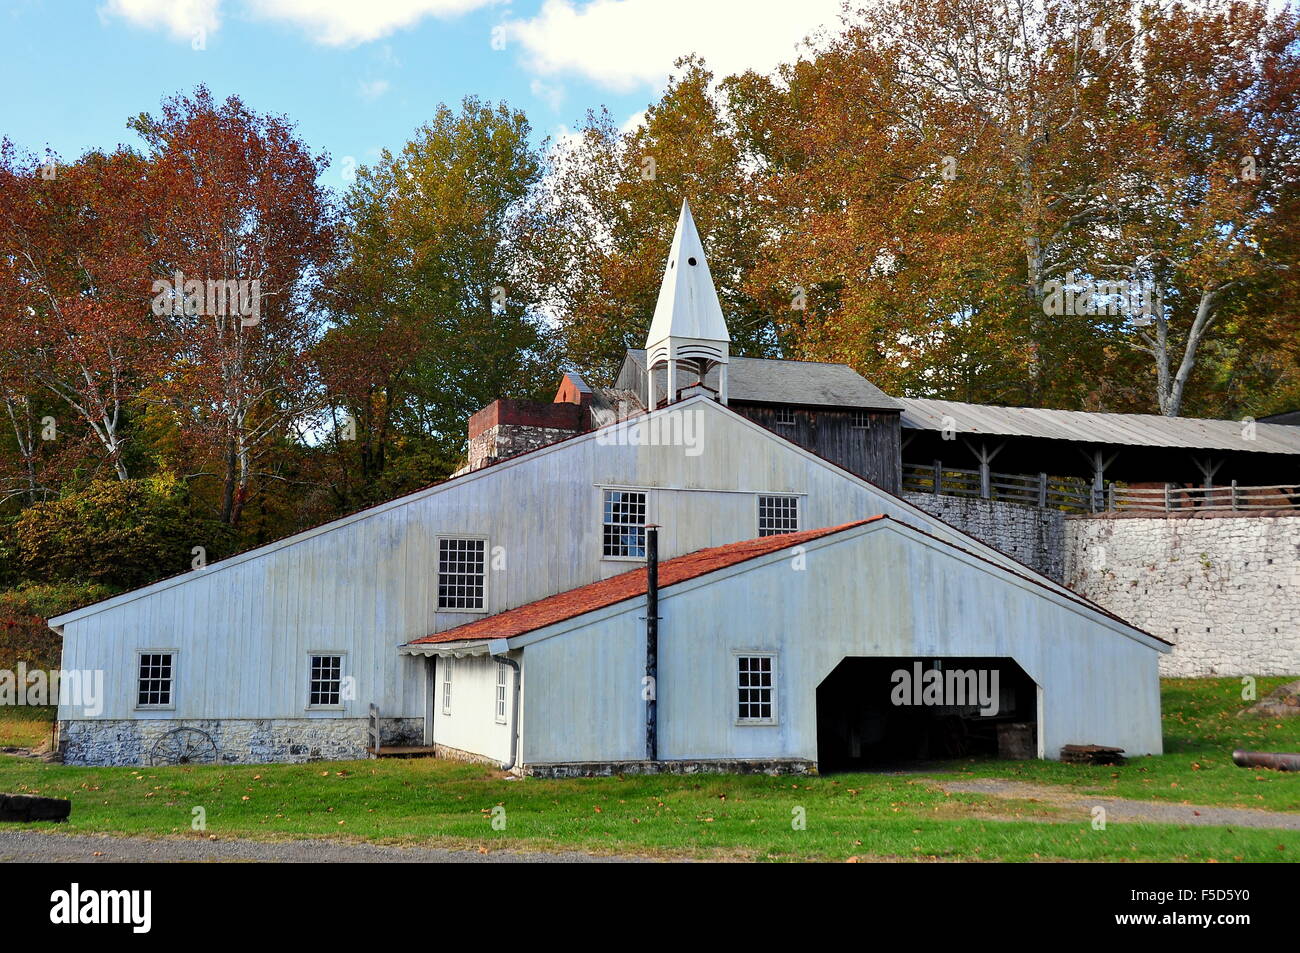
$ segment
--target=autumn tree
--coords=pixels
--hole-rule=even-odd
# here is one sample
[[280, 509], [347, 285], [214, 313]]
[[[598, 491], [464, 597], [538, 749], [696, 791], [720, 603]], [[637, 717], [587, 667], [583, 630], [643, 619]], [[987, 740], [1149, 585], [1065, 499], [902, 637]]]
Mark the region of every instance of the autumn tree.
[[647, 109], [642, 120], [626, 130], [616, 128], [607, 112], [591, 113], [575, 137], [557, 143], [550, 156], [548, 174], [534, 198], [539, 217], [547, 223], [530, 250], [549, 309], [558, 321], [567, 358], [577, 366], [608, 378], [617, 368], [627, 347], [642, 347], [682, 200], [687, 199], [709, 255], [710, 266], [731, 331], [734, 353], [762, 356], [776, 353], [777, 339], [767, 304], [746, 285], [763, 245], [764, 210], [743, 132], [733, 120], [727, 87], [718, 88], [701, 59], [680, 59], [663, 95]]
[[[1155, 373], [1154, 392], [1161, 414], [1179, 415], [1203, 344], [1224, 320], [1237, 324], [1224, 330], [1248, 350], [1296, 337], [1293, 283], [1286, 274], [1294, 268], [1300, 169], [1300, 17], [1290, 9], [1271, 14], [1263, 3], [1228, 2], [1146, 10], [1141, 41], [1134, 54], [1141, 81], [1125, 99], [1126, 148], [1114, 150], [1118, 185], [1108, 214], [1100, 217], [1086, 263], [1091, 273], [1147, 283], [1158, 302], [1126, 342], [1149, 357]], [[1291, 319], [1284, 327], [1273, 324], [1279, 312]]]
[[403, 443], [408, 462], [424, 459], [409, 476], [425, 471], [426, 480], [442, 475], [463, 446], [466, 417], [498, 397], [535, 396], [542, 379], [553, 386], [547, 327], [537, 307], [536, 285], [521, 252], [536, 225], [524, 203], [540, 176], [540, 160], [523, 113], [468, 97], [457, 111], [444, 104], [402, 149], [360, 169], [344, 200], [339, 253], [323, 287], [334, 324], [319, 350], [322, 371], [336, 414], [327, 427], [341, 452], [354, 455], [362, 484], [372, 484], [391, 469], [394, 453]]
[[318, 179], [328, 160], [311, 153], [286, 118], [256, 113], [234, 96], [218, 104], [202, 86], [193, 95], [165, 100], [158, 116], [140, 115], [130, 123], [148, 145], [149, 178], [156, 192], [167, 197], [169, 213], [158, 225], [152, 263], [152, 310], [160, 319], [174, 366], [158, 383], [156, 397], [171, 406], [185, 432], [214, 459], [221, 486], [220, 516], [226, 524], [237, 524], [257, 478], [269, 475], [261, 465], [297, 421], [320, 405], [309, 354], [319, 335], [319, 321], [311, 308], [312, 287], [331, 251], [332, 207]]
[[[83, 427], [99, 446], [103, 460], [120, 480], [129, 478], [127, 422], [132, 405], [162, 366], [163, 353], [152, 343], [156, 331], [146, 306], [150, 264], [151, 207], [141, 183], [145, 167], [140, 157], [125, 149], [109, 155], [92, 151], [71, 165], [20, 157], [10, 144], [0, 147], [0, 361], [0, 387], [18, 451], [28, 467], [29, 489], [34, 489], [35, 431], [61, 430], [73, 437]], [[32, 411], [37, 389], [55, 399], [64, 411], [37, 427]]]

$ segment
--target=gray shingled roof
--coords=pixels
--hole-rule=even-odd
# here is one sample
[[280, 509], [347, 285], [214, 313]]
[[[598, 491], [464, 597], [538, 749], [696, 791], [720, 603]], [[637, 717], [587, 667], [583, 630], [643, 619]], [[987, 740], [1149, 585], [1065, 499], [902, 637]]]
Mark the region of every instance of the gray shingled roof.
[[943, 400], [901, 398], [903, 428], [943, 431], [946, 417], [958, 433], [1029, 437], [1101, 444], [1300, 455], [1300, 428], [1278, 424], [1256, 423], [1250, 440], [1251, 429], [1242, 421], [1163, 417], [1159, 415], [1082, 412], [1046, 409], [991, 406]]
[[[888, 410], [901, 410], [901, 404], [880, 390], [847, 365], [811, 362], [730, 357], [728, 374], [728, 401], [773, 404], [784, 404]], [[645, 354], [644, 349], [629, 349], [626, 354], [638, 364], [644, 374]], [[717, 369], [706, 374], [705, 385], [717, 388]]]

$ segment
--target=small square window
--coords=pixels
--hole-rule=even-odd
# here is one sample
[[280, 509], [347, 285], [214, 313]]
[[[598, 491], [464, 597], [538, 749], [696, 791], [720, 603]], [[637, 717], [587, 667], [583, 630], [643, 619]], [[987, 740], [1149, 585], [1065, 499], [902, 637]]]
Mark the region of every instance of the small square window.
[[479, 538], [438, 538], [438, 610], [486, 611], [486, 540]]
[[739, 655], [737, 659], [737, 721], [745, 723], [774, 723], [776, 718], [775, 695], [775, 668], [773, 655]]
[[644, 492], [613, 490], [605, 490], [603, 504], [603, 556], [608, 557], [621, 557], [644, 558], [646, 554], [645, 545], [646, 496]]
[[851, 426], [855, 429], [869, 429], [871, 426], [871, 416], [868, 411], [860, 410], [853, 410], [851, 416]]
[[796, 423], [796, 417], [795, 412], [792, 408], [782, 407], [775, 410], [775, 424], [783, 426], [794, 426]]
[[327, 655], [310, 655], [309, 697], [308, 703], [309, 707], [336, 707], [342, 705], [342, 656], [335, 654]]
[[173, 653], [146, 652], [139, 655], [137, 707], [144, 708], [168, 708], [173, 706], [174, 672], [174, 657]]
[[759, 496], [758, 501], [758, 536], [763, 537], [794, 532], [799, 529], [798, 508], [798, 498], [789, 496]]

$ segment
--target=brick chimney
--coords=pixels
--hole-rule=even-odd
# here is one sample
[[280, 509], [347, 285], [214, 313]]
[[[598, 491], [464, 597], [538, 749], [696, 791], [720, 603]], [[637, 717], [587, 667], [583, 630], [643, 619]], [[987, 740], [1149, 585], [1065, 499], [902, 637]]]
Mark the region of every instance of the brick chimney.
[[577, 374], [565, 373], [552, 403], [507, 399], [498, 399], [470, 417], [468, 424], [469, 447], [468, 462], [457, 474], [470, 472], [507, 458], [531, 451], [592, 429], [591, 412], [592, 392]]

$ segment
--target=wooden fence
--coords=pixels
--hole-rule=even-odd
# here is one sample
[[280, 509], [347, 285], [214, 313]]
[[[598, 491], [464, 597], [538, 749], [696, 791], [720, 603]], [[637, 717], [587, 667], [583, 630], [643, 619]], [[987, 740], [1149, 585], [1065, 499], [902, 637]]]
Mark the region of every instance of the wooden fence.
[[997, 473], [984, 466], [978, 469], [955, 468], [937, 461], [932, 465], [903, 464], [902, 489], [909, 492], [994, 500], [1070, 512], [1130, 511], [1175, 512], [1189, 509], [1244, 512], [1300, 508], [1300, 485], [1239, 486], [1234, 482], [1227, 486], [1189, 488], [1167, 484], [1163, 487], [1143, 488], [1107, 481], [1099, 489], [1083, 478], [1050, 476], [1046, 472], [1035, 475]]

